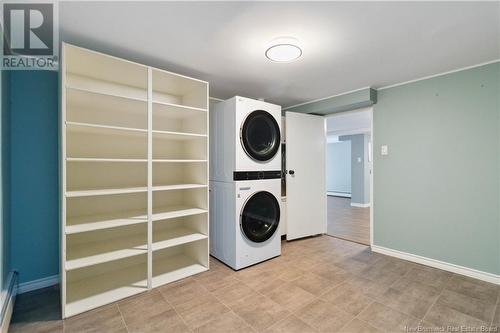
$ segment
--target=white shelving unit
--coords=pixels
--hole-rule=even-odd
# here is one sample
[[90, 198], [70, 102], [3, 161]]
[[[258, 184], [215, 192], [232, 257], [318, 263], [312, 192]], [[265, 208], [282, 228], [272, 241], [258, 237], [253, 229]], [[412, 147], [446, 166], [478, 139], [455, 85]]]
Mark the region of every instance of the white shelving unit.
[[61, 285], [62, 317], [66, 318], [176, 280], [208, 270], [209, 259], [208, 240], [208, 83], [180, 75], [70, 45], [63, 43], [61, 71], [62, 95], [61, 130], [61, 208], [62, 235], [61, 246]]

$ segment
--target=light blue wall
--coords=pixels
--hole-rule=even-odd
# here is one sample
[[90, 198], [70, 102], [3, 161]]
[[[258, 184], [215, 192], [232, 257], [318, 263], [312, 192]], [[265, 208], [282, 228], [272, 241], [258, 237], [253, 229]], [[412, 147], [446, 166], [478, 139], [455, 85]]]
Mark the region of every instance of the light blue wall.
[[369, 203], [369, 179], [366, 181], [369, 176], [366, 171], [368, 161], [367, 158], [367, 144], [368, 142], [366, 133], [353, 135], [341, 136], [339, 139], [343, 141], [351, 141], [351, 203], [364, 204]]
[[58, 149], [58, 73], [46, 71], [13, 71], [10, 78], [11, 88], [10, 120], [11, 160], [11, 247], [10, 251], [12, 267], [19, 271], [19, 282], [21, 283], [59, 274], [59, 220]]
[[371, 183], [370, 185], [371, 177], [371, 163], [369, 160], [369, 153], [371, 138], [371, 134], [364, 134], [364, 165], [363, 163], [364, 168], [363, 173], [364, 171], [364, 192], [363, 203], [366, 204], [370, 203], [371, 198], [370, 197], [370, 191]]
[[339, 141], [341, 142], [329, 143], [327, 144], [326, 167], [327, 192], [332, 192], [351, 193], [351, 145], [350, 141]]
[[[500, 65], [497, 63], [379, 91], [378, 102], [374, 108], [374, 244], [381, 246], [495, 274], [500, 274], [499, 170], [500, 166], [499, 109], [499, 87]], [[380, 145], [388, 145], [389, 156], [380, 156]]]

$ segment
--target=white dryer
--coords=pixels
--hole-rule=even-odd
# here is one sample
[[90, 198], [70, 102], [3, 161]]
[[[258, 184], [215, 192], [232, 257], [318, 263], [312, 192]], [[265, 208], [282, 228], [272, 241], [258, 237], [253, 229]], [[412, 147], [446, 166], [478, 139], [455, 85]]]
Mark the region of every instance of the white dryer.
[[230, 181], [248, 179], [252, 178], [244, 176], [244, 172], [262, 172], [259, 179], [264, 179], [274, 177], [273, 172], [281, 170], [281, 149], [280, 145], [281, 129], [281, 107], [273, 104], [258, 100], [236, 96], [228, 100], [217, 103], [210, 111], [210, 151], [212, 157], [210, 161], [210, 180], [217, 181]]
[[243, 181], [233, 182], [210, 182], [210, 254], [236, 270], [255, 264], [280, 255], [281, 251], [281, 237], [279, 225], [280, 217], [281, 183], [279, 179]]

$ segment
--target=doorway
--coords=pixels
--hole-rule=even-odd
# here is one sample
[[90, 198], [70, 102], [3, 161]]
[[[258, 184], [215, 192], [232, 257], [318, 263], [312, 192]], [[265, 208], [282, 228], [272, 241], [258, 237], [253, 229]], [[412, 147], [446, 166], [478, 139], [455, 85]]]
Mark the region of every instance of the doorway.
[[371, 227], [372, 179], [372, 153], [371, 148], [372, 144], [372, 107], [329, 115], [326, 120], [327, 134], [326, 157], [327, 224], [327, 234], [336, 237], [363, 244], [370, 245], [371, 233]]

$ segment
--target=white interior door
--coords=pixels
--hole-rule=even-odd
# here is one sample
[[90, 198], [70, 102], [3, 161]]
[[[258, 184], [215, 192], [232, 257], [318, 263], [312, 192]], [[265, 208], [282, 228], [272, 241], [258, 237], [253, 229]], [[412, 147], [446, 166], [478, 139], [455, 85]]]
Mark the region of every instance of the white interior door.
[[326, 233], [327, 226], [326, 217], [326, 183], [325, 160], [326, 130], [324, 117], [290, 112], [286, 112], [286, 166], [288, 171], [286, 176], [287, 188], [286, 192], [287, 216], [287, 240], [295, 239], [318, 234]]

